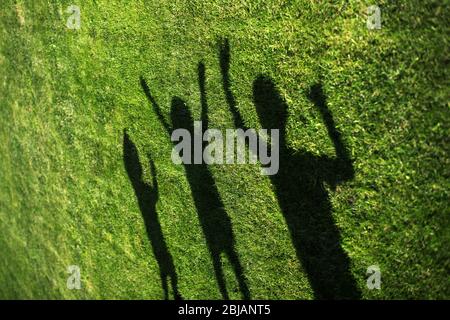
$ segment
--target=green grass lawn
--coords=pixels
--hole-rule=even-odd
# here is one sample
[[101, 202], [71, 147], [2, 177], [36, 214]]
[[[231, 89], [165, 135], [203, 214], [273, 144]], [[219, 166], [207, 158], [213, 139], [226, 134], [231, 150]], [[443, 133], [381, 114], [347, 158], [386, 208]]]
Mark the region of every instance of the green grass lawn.
[[[260, 1], [211, 0], [67, 1], [0, 1], [0, 298], [129, 299], [163, 299], [165, 295], [160, 276], [160, 259], [171, 262], [162, 266], [177, 276], [177, 290], [184, 299], [222, 299], [212, 252], [216, 250], [227, 293], [231, 299], [242, 299], [244, 281], [251, 299], [311, 299], [324, 297], [343, 298], [335, 289], [344, 269], [361, 299], [450, 298], [449, 157], [449, 6], [447, 1], [342, 1], [282, 0]], [[311, 88], [320, 83], [328, 107], [346, 150], [354, 174], [336, 184], [321, 178], [321, 166], [309, 171], [309, 159], [302, 168], [290, 162], [294, 175], [281, 179], [261, 175], [259, 165], [213, 165], [193, 170], [171, 162], [172, 143], [143, 86], [143, 80], [170, 126], [173, 97], [183, 99], [196, 121], [202, 119], [202, 91], [207, 100], [209, 128], [235, 128], [236, 122], [231, 107], [236, 105], [246, 127], [262, 128], [255, 106], [255, 85], [262, 78], [273, 84], [279, 104], [287, 107], [286, 148], [292, 151], [292, 159], [306, 154], [310, 160], [338, 157], [325, 120], [309, 96]], [[379, 4], [383, 23], [380, 31], [367, 29], [367, 5]], [[77, 4], [81, 10], [81, 28], [77, 31], [66, 28], [67, 6]], [[69, 265], [81, 267], [81, 290], [69, 290], [66, 285]], [[381, 271], [381, 289], [368, 290], [366, 269], [375, 264]], [[324, 243], [335, 241], [345, 263], [320, 252]], [[219, 249], [211, 251], [210, 243], [224, 243], [236, 256], [243, 274], [236, 275], [236, 262]], [[222, 53], [226, 38], [229, 43], [229, 84], [224, 85]], [[304, 211], [301, 221], [285, 212], [300, 209], [306, 200], [318, 210]], [[306, 192], [296, 199], [295, 187], [305, 185], [320, 191], [320, 199]], [[199, 86], [199, 62], [204, 64], [204, 89]], [[220, 218], [208, 219], [209, 203]], [[163, 237], [164, 252], [153, 249]], [[317, 279], [315, 273], [323, 270], [327, 278]], [[299, 230], [292, 229], [292, 218], [299, 223]], [[140, 210], [154, 213], [153, 219], [143, 215]], [[317, 209], [318, 202], [329, 205], [322, 211]], [[175, 296], [169, 282], [169, 299]], [[124, 147], [124, 128], [128, 132]]]

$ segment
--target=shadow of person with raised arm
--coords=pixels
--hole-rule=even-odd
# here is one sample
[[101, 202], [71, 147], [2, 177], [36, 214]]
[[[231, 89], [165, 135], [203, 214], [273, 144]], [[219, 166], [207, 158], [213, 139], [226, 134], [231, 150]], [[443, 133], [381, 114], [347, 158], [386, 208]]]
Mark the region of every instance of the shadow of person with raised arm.
[[[250, 299], [250, 293], [246, 283], [242, 266], [235, 248], [235, 241], [230, 218], [226, 212], [212, 174], [206, 164], [202, 160], [202, 164], [184, 164], [186, 175], [189, 182], [194, 202], [199, 218], [200, 222], [212, 260], [215, 273], [219, 288], [224, 299], [229, 299], [224, 276], [221, 259], [222, 252], [227, 257], [232, 267], [238, 282], [241, 294], [244, 299]], [[168, 124], [163, 115], [160, 108], [151, 94], [149, 89], [145, 81], [141, 76], [141, 86], [168, 134], [171, 135], [174, 129], [185, 129], [190, 132], [192, 137], [194, 136], [194, 121], [190, 111], [183, 100], [177, 97], [173, 97], [171, 105], [171, 120], [173, 127]], [[205, 73], [204, 66], [201, 62], [199, 65], [199, 83], [201, 95], [201, 100], [202, 110], [201, 114], [203, 131], [208, 128], [207, 102], [205, 88]], [[191, 152], [195, 149], [192, 144]], [[193, 153], [190, 159], [194, 158]]]
[[[288, 116], [288, 106], [279, 93], [273, 81], [265, 76], [260, 76], [253, 82], [253, 97], [259, 119], [263, 129], [280, 129], [279, 152], [279, 170], [277, 174], [269, 176], [275, 189], [278, 201], [288, 227], [296, 253], [308, 277], [316, 298], [321, 299], [360, 299], [360, 293], [355, 280], [350, 273], [349, 258], [341, 246], [339, 231], [333, 219], [329, 196], [324, 184], [327, 183], [334, 189], [340, 182], [354, 178], [354, 171], [348, 152], [343, 143], [339, 131], [336, 129], [332, 115], [328, 108], [321, 84], [314, 85], [309, 94], [309, 98], [315, 105], [321, 114], [329, 135], [335, 147], [336, 157], [317, 156], [305, 150], [297, 151], [288, 146], [286, 127]], [[233, 115], [235, 126], [239, 128], [247, 129], [237, 107], [231, 88], [229, 73], [230, 58], [229, 45], [227, 39], [220, 46], [220, 63], [223, 80], [223, 86], [228, 106]]]
[[138, 152], [136, 147], [124, 129], [123, 138], [123, 154], [125, 167], [135, 192], [142, 215], [144, 220], [147, 233], [156, 259], [159, 267], [161, 280], [166, 301], [169, 297], [168, 286], [168, 282], [170, 278], [174, 299], [179, 300], [181, 296], [178, 291], [177, 282], [177, 276], [172, 257], [167, 247], [158, 217], [156, 209], [156, 205], [159, 195], [156, 174], [156, 169], [152, 160], [150, 160], [150, 164], [152, 175], [152, 186], [143, 181], [143, 171], [139, 159]]

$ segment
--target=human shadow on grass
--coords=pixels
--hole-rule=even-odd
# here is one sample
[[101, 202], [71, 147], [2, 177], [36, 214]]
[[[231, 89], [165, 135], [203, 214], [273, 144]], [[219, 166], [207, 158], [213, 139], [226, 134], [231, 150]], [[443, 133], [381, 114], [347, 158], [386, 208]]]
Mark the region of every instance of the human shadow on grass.
[[[260, 76], [253, 82], [253, 99], [260, 122], [264, 129], [279, 129], [280, 133], [279, 148], [279, 170], [277, 174], [269, 176], [276, 193], [279, 205], [285, 218], [296, 253], [308, 277], [316, 298], [321, 299], [360, 299], [360, 292], [350, 272], [349, 258], [341, 246], [339, 231], [332, 216], [332, 209], [328, 193], [323, 184], [328, 183], [333, 189], [342, 181], [349, 180], [354, 177], [354, 171], [349, 154], [336, 127], [331, 113], [327, 106], [326, 99], [320, 83], [311, 87], [309, 98], [319, 111], [326, 126], [328, 134], [334, 145], [336, 157], [318, 156], [304, 150], [297, 151], [288, 146], [287, 139], [286, 125], [288, 118], [288, 106], [281, 96], [272, 80], [264, 76]], [[230, 52], [228, 40], [224, 40], [220, 45], [220, 62], [224, 92], [228, 106], [232, 114], [236, 128], [248, 129], [237, 107], [236, 100], [231, 89], [231, 83], [229, 74], [230, 60]]]
[[156, 209], [156, 204], [158, 200], [159, 196], [158, 184], [156, 174], [156, 169], [153, 161], [150, 158], [150, 166], [152, 174], [152, 186], [143, 181], [143, 171], [141, 166], [137, 149], [125, 129], [123, 135], [123, 154], [125, 167], [135, 192], [142, 215], [145, 223], [146, 231], [152, 247], [154, 255], [158, 263], [165, 299], [169, 299], [168, 282], [170, 278], [174, 299], [178, 300], [182, 299], [178, 289], [177, 283], [178, 279], [172, 257], [166, 244]]
[[[227, 257], [232, 267], [238, 282], [241, 295], [245, 299], [250, 299], [250, 294], [239, 257], [235, 249], [235, 241], [231, 221], [225, 209], [212, 174], [207, 165], [203, 161], [199, 164], [184, 164], [186, 175], [188, 180], [199, 219], [212, 260], [216, 278], [221, 294], [224, 299], [229, 299], [223, 272], [221, 257], [222, 252]], [[151, 94], [150, 90], [145, 80], [141, 77], [140, 82], [144, 92], [168, 134], [171, 135], [174, 129], [186, 129], [194, 138], [194, 121], [190, 111], [183, 100], [177, 97], [172, 97], [171, 108], [171, 118], [172, 126], [166, 121], [157, 102]], [[208, 108], [205, 87], [205, 70], [204, 65], [200, 63], [198, 69], [201, 104], [202, 107], [201, 116], [203, 131], [201, 136], [208, 127]], [[194, 159], [193, 151], [194, 147], [192, 143], [191, 150], [191, 159]], [[202, 142], [204, 147], [206, 142]]]

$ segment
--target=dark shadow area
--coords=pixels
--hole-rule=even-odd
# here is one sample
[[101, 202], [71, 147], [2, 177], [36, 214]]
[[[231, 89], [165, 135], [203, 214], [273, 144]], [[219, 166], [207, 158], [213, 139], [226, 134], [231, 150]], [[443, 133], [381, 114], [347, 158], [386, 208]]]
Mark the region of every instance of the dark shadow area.
[[[212, 174], [207, 165], [203, 163], [201, 164], [184, 164], [186, 175], [189, 183], [201, 226], [206, 240], [207, 246], [211, 256], [215, 273], [219, 288], [224, 299], [230, 299], [227, 290], [220, 256], [222, 253], [226, 255], [233, 269], [238, 282], [241, 294], [244, 299], [250, 299], [250, 293], [246, 283], [242, 266], [235, 248], [235, 241], [230, 218], [226, 212]], [[142, 77], [140, 79], [142, 88], [153, 107], [160, 120], [170, 136], [174, 129], [184, 128], [190, 132], [192, 137], [194, 137], [194, 121], [190, 111], [183, 100], [177, 97], [173, 97], [171, 105], [171, 120], [173, 127], [170, 126], [164, 118], [160, 108], [151, 94], [148, 85]], [[203, 133], [208, 127], [207, 103], [205, 87], [205, 70], [204, 66], [201, 62], [198, 69], [202, 111], [201, 114], [203, 125]], [[193, 159], [194, 146], [192, 145], [191, 150]]]
[[[279, 93], [274, 83], [269, 77], [260, 76], [253, 82], [253, 97], [259, 119], [263, 129], [280, 129], [279, 153], [280, 164], [278, 173], [270, 177], [276, 193], [279, 204], [290, 232], [291, 239], [296, 251], [298, 258], [307, 274], [316, 298], [321, 299], [360, 299], [360, 292], [350, 272], [350, 260], [341, 246], [339, 231], [332, 216], [332, 209], [328, 193], [323, 184], [327, 183], [333, 188], [342, 181], [353, 179], [354, 171], [350, 157], [335, 126], [332, 115], [328, 108], [321, 84], [314, 85], [309, 94], [309, 98], [320, 112], [336, 151], [336, 157], [317, 156], [305, 151], [295, 151], [288, 146], [286, 139], [286, 125], [288, 117], [288, 106]], [[220, 46], [220, 62], [224, 89], [228, 106], [233, 115], [235, 127], [247, 129], [236, 105], [235, 99], [231, 90], [229, 74], [230, 58], [229, 40], [225, 40]]]
[[125, 167], [135, 192], [142, 215], [144, 220], [147, 233], [156, 259], [158, 263], [162, 285], [164, 291], [165, 299], [169, 298], [168, 285], [169, 278], [170, 279], [175, 300], [180, 300], [181, 296], [178, 291], [177, 282], [177, 276], [172, 257], [167, 247], [158, 217], [156, 209], [156, 205], [159, 195], [156, 174], [156, 169], [152, 160], [150, 160], [150, 164], [152, 175], [152, 186], [143, 181], [143, 171], [140, 162], [138, 152], [136, 147], [124, 129], [123, 140], [123, 154]]

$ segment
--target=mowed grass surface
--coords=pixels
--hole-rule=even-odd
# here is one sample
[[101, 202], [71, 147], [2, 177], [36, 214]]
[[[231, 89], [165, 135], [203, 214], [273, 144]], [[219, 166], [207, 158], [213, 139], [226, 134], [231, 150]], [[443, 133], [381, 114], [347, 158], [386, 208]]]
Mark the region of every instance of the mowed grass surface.
[[[382, 13], [382, 30], [366, 29], [366, 1], [275, 1], [81, 1], [81, 30], [67, 30], [65, 10], [73, 1], [0, 1], [0, 298], [163, 298], [159, 270], [148, 239], [139, 206], [123, 163], [123, 131], [125, 127], [138, 149], [147, 182], [152, 182], [147, 153], [155, 162], [159, 187], [158, 215], [178, 276], [179, 292], [187, 299], [221, 299], [213, 268], [183, 167], [171, 163], [171, 141], [149, 104], [138, 80], [142, 75], [168, 120], [172, 96], [182, 97], [198, 121], [201, 117], [197, 65], [201, 60], [205, 65], [210, 128], [234, 128], [222, 86], [218, 54], [219, 39], [229, 38], [231, 58], [230, 75], [232, 89], [247, 126], [260, 128], [252, 99], [252, 83], [260, 73], [272, 78], [289, 107], [288, 136], [291, 147], [321, 155], [334, 156], [334, 150], [320, 115], [306, 96], [309, 88], [321, 79], [332, 115], [354, 160], [355, 178], [329, 190], [333, 218], [340, 231], [341, 244], [350, 259], [352, 273], [365, 299], [449, 298], [449, 174], [448, 5], [441, 1], [377, 1]], [[315, 296], [296, 254], [269, 178], [260, 175], [258, 166], [210, 166], [233, 229], [238, 252], [253, 299], [311, 299]], [[366, 268], [378, 264], [382, 273], [382, 290], [366, 289]], [[77, 265], [81, 268], [82, 290], [67, 290], [68, 265]], [[237, 282], [227, 259], [222, 259], [230, 298], [240, 299]]]

